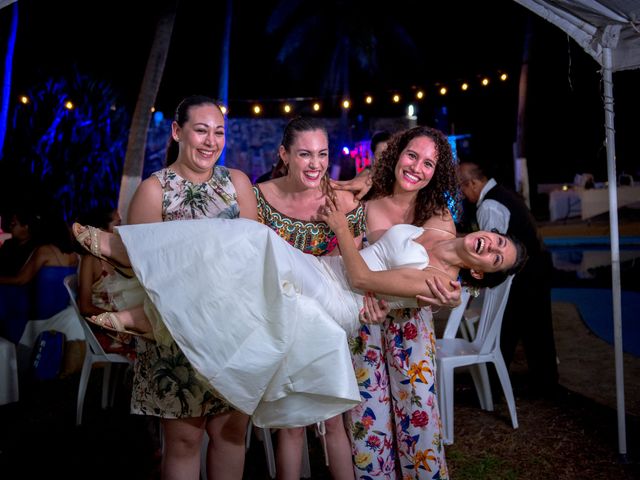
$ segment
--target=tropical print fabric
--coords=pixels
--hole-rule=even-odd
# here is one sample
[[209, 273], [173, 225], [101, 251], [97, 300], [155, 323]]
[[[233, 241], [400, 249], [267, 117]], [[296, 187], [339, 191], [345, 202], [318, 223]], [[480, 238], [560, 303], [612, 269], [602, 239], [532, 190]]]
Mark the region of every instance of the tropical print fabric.
[[[134, 376], [131, 409], [132, 413], [157, 416], [165, 418], [183, 418], [198, 417], [222, 413], [233, 408], [218, 397], [197, 374], [180, 349], [172, 340], [166, 345], [147, 341], [141, 337], [136, 337], [136, 360], [134, 364]], [[236, 191], [231, 182], [228, 168], [216, 166], [210, 180], [201, 184], [195, 184], [179, 176], [169, 168], [164, 169], [153, 174], [161, 183], [163, 190], [163, 221], [211, 218], [237, 218], [239, 214]]]
[[358, 480], [381, 479], [444, 479], [448, 477], [441, 435], [441, 422], [436, 398], [435, 383], [436, 378], [435, 365], [435, 337], [431, 312], [427, 309], [393, 310], [382, 325], [362, 325], [358, 334], [349, 341], [362, 400], [361, 404], [347, 413], [347, 423], [352, 442], [355, 474]]
[[199, 184], [194, 183], [181, 177], [169, 167], [161, 170], [153, 174], [160, 182], [163, 188], [162, 208], [164, 221], [205, 218], [238, 218], [239, 212], [236, 193], [231, 182], [229, 170], [221, 166], [215, 166], [213, 174], [209, 181]]

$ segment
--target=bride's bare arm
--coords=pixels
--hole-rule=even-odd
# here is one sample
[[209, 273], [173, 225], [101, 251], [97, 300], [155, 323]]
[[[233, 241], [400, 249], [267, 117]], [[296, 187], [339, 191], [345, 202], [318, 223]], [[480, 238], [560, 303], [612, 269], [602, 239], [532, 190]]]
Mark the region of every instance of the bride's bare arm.
[[326, 210], [320, 214], [321, 220], [325, 221], [335, 233], [338, 240], [349, 282], [352, 287], [360, 290], [371, 291], [381, 294], [413, 298], [419, 295], [429, 297], [434, 296], [426, 280], [442, 274], [436, 271], [412, 269], [398, 269], [382, 271], [374, 271], [370, 270], [355, 246], [344, 214], [338, 211], [335, 204], [329, 199]]

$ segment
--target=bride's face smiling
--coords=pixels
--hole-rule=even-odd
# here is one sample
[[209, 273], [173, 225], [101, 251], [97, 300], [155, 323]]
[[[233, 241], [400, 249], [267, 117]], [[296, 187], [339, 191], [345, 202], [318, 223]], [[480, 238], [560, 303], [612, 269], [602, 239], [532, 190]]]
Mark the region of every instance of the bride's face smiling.
[[327, 171], [329, 158], [328, 139], [325, 133], [321, 130], [299, 132], [288, 151], [282, 145], [279, 149], [284, 162], [288, 165], [288, 177], [306, 188], [318, 188], [324, 175]]
[[468, 268], [481, 272], [493, 272], [505, 270], [511, 267], [515, 264], [517, 256], [516, 248], [512, 241], [506, 237], [496, 233], [484, 231], [478, 231], [466, 235], [463, 243], [464, 247], [461, 256], [464, 263]]

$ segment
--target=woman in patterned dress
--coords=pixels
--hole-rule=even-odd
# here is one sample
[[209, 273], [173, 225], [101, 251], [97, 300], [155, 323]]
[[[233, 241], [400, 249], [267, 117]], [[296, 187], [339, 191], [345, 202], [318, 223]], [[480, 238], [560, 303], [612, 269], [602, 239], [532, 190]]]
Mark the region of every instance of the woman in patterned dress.
[[[435, 388], [435, 337], [431, 309], [423, 308], [418, 310], [405, 309], [393, 311], [381, 325], [362, 325], [359, 333], [350, 342], [362, 403], [347, 414], [353, 449], [356, 479], [443, 479], [448, 477], [441, 435], [441, 426]], [[372, 188], [364, 197], [366, 204], [366, 241], [372, 244], [393, 225], [406, 223], [428, 228], [433, 232], [442, 231], [444, 236], [456, 233], [448, 202], [455, 202], [457, 189], [453, 157], [447, 138], [438, 130], [426, 127], [416, 127], [396, 134], [375, 164], [371, 178]], [[459, 303], [459, 283], [453, 282], [457, 294], [439, 300], [449, 307]], [[446, 293], [447, 289], [431, 287], [432, 292]], [[333, 184], [341, 189], [341, 182]]]
[[[260, 222], [268, 226], [295, 248], [315, 256], [338, 254], [336, 237], [327, 224], [316, 220], [320, 208], [325, 206], [327, 195], [333, 195], [327, 176], [329, 153], [328, 134], [322, 122], [312, 118], [299, 117], [291, 120], [284, 131], [278, 154], [278, 163], [273, 170], [281, 175], [253, 187], [258, 201], [258, 217]], [[352, 462], [348, 440], [341, 414], [324, 422], [326, 430], [326, 452], [329, 462], [329, 469], [334, 479], [353, 479]], [[299, 479], [305, 428], [278, 429], [278, 440], [276, 452], [276, 470], [278, 479]], [[352, 233], [359, 246], [364, 228], [364, 209], [350, 192], [339, 192]]]
[[[121, 274], [108, 262], [88, 254], [84, 254], [81, 258], [78, 273], [78, 294], [77, 301], [80, 312], [83, 316], [99, 315], [100, 313], [124, 310], [130, 307], [142, 304], [144, 300], [144, 290], [136, 278], [127, 278]], [[135, 344], [132, 336], [109, 333], [104, 329], [90, 323], [97, 339], [106, 352], [125, 354], [130, 360], [135, 360]], [[121, 224], [121, 219], [117, 210], [107, 206], [99, 206], [79, 217], [78, 222], [91, 224], [107, 232], [113, 232], [115, 227]]]
[[[207, 452], [207, 471], [209, 479], [242, 479], [245, 451], [245, 438], [248, 416], [231, 408], [228, 404], [215, 396], [196, 375], [194, 370], [174, 341], [169, 345], [152, 343], [138, 337], [131, 408], [132, 413], [160, 417], [163, 435], [162, 476], [163, 480], [182, 479], [198, 480], [200, 469], [200, 451], [205, 430], [210, 439]], [[183, 100], [177, 108], [167, 151], [167, 167], [154, 173], [140, 184], [131, 202], [128, 219], [129, 224], [218, 217], [225, 218], [243, 217], [256, 220], [256, 201], [249, 178], [241, 171], [216, 165], [225, 145], [225, 117], [214, 100], [204, 96], [191, 96]]]

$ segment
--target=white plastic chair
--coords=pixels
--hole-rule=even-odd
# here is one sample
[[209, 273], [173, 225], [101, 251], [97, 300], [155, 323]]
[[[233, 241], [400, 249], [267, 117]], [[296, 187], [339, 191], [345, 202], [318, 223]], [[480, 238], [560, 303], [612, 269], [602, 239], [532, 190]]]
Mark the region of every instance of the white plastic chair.
[[452, 310], [442, 338], [436, 340], [437, 350], [436, 358], [437, 368], [438, 396], [443, 428], [443, 440], [447, 445], [454, 442], [454, 410], [453, 406], [454, 394], [454, 368], [469, 366], [482, 409], [493, 411], [493, 404], [486, 366], [489, 362], [494, 364], [506, 399], [512, 423], [514, 429], [518, 427], [514, 398], [508, 372], [500, 350], [500, 333], [503, 316], [514, 275], [511, 275], [502, 283], [491, 289], [485, 289], [485, 293], [475, 338], [471, 341], [456, 336], [469, 301], [469, 294], [463, 289], [461, 305]]
[[78, 390], [76, 421], [76, 425], [81, 425], [84, 403], [84, 399], [92, 369], [94, 364], [99, 363], [104, 367], [102, 389], [102, 402], [101, 407], [104, 409], [113, 404], [115, 393], [115, 385], [110, 394], [110, 384], [111, 364], [122, 364], [131, 365], [132, 363], [126, 356], [114, 353], [106, 353], [95, 336], [88, 323], [81, 314], [76, 301], [77, 295], [77, 274], [71, 274], [64, 277], [64, 284], [69, 294], [71, 302], [77, 315], [78, 319], [85, 333], [87, 346], [86, 352], [81, 372]]

